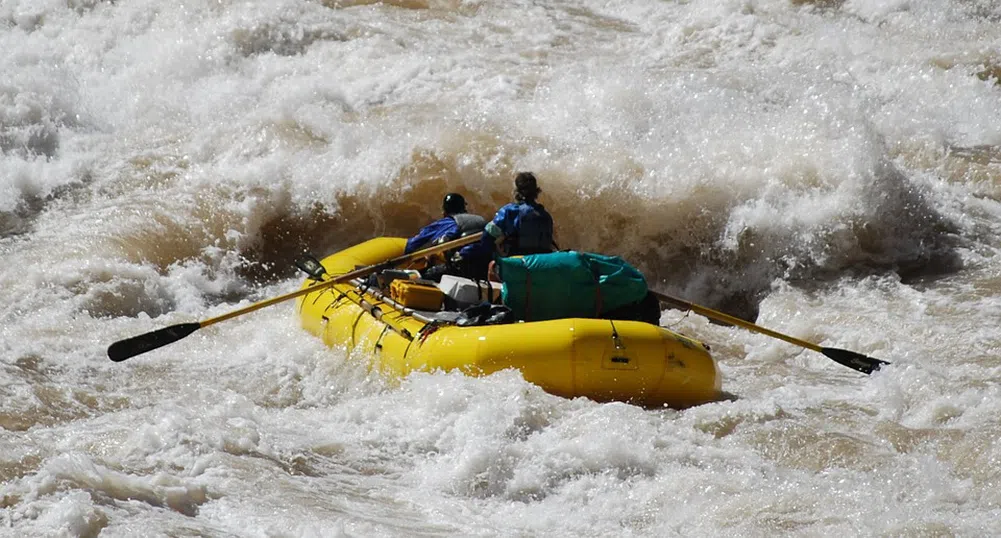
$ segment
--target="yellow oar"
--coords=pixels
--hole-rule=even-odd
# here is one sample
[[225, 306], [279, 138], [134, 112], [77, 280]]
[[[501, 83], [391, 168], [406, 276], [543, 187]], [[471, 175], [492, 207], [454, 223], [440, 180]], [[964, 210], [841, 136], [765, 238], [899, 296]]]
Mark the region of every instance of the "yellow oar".
[[822, 353], [829, 358], [845, 366], [866, 374], [870, 374], [882, 366], [890, 363], [855, 352], [843, 349], [824, 347], [783, 334], [726, 314], [677, 298], [655, 291], [650, 292], [663, 302], [674, 304], [715, 320], [739, 326], [749, 330], [770, 336], [801, 347]]
[[119, 362], [177, 341], [189, 335], [198, 329], [292, 299], [334, 286], [334, 285], [362, 277], [425, 257], [467, 245], [477, 241], [483, 236], [481, 232], [415, 252], [397, 257], [381, 263], [361, 268], [336, 276], [329, 280], [283, 295], [262, 301], [234, 311], [198, 322], [177, 324], [113, 343], [108, 347], [108, 354], [111, 361]]

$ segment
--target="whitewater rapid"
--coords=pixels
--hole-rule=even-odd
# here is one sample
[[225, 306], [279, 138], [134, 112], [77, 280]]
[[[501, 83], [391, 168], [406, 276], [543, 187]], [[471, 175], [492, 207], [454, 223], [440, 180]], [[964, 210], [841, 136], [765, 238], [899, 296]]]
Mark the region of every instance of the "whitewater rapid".
[[[1001, 5], [993, 0], [460, 1], [212, 0], [0, 0], [0, 507], [0, 536], [1001, 536], [1001, 388], [1001, 298]], [[849, 349], [893, 363], [868, 377], [810, 351], [677, 310], [664, 310], [661, 324], [709, 344], [724, 376], [725, 400], [681, 411], [553, 397], [508, 371], [484, 379], [433, 371], [394, 381], [375, 374], [362, 358], [327, 348], [299, 328], [290, 303], [226, 321], [157, 351], [116, 364], [106, 358], [110, 343], [172, 324], [203, 320], [295, 289], [302, 282], [289, 261], [304, 250], [321, 255], [378, 235], [407, 235], [438, 215], [442, 194], [460, 191], [473, 211], [489, 216], [510, 198], [512, 175], [523, 169], [536, 173], [561, 246], [622, 256], [643, 270], [654, 287], [819, 345]]]

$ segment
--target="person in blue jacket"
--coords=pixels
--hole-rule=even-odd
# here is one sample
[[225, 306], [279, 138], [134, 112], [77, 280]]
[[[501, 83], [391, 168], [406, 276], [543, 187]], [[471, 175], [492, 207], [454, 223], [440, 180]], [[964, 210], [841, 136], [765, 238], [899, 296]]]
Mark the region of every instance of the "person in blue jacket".
[[502, 256], [528, 255], [552, 252], [555, 245], [553, 233], [553, 220], [542, 204], [537, 202], [537, 197], [542, 191], [538, 186], [536, 177], [530, 172], [520, 172], [515, 179], [515, 201], [500, 208], [491, 222], [486, 224], [483, 241], [492, 251], [495, 246]]
[[481, 231], [485, 224], [485, 219], [477, 215], [466, 213], [466, 203], [463, 197], [457, 193], [449, 193], [444, 198], [442, 204], [443, 217], [421, 228], [418, 233], [407, 241], [404, 253], [408, 254], [427, 247], [456, 239], [462, 236]]
[[[442, 218], [425, 226], [413, 237], [408, 240], [405, 247], [405, 255], [430, 246], [457, 239], [463, 236], [483, 231], [486, 221], [483, 217], [467, 212], [465, 199], [459, 193], [448, 193], [443, 200], [442, 209], [444, 214]], [[445, 254], [446, 263], [432, 266], [422, 271], [422, 278], [438, 281], [444, 273], [478, 279], [485, 279], [487, 267], [491, 258], [491, 251], [484, 248], [480, 242], [476, 242]]]

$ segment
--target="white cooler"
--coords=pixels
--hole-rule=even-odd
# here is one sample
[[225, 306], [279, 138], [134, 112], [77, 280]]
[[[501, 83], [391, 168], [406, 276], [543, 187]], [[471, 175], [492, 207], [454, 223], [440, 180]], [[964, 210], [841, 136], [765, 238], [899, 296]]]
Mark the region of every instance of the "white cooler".
[[443, 275], [438, 286], [445, 294], [457, 303], [464, 305], [472, 305], [487, 301], [494, 303], [500, 303], [502, 282], [495, 282], [479, 281], [452, 275]]

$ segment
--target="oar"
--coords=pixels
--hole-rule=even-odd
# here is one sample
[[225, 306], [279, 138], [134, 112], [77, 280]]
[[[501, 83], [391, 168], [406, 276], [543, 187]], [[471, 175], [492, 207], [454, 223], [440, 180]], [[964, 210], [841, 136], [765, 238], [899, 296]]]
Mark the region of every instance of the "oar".
[[356, 269], [350, 272], [338, 275], [329, 280], [283, 295], [265, 300], [225, 314], [198, 322], [183, 323], [170, 326], [113, 343], [108, 347], [108, 354], [111, 361], [119, 362], [177, 341], [202, 328], [279, 303], [331, 287], [337, 284], [364, 277], [382, 270], [387, 269], [425, 257], [473, 243], [481, 239], [481, 232], [388, 260], [381, 263]]
[[651, 290], [651, 293], [663, 302], [675, 304], [702, 315], [719, 321], [742, 327], [751, 331], [767, 335], [807, 349], [819, 352], [840, 364], [866, 374], [870, 374], [883, 366], [891, 363], [848, 350], [821, 346], [786, 335], [754, 324], [732, 316], [690, 302]]

